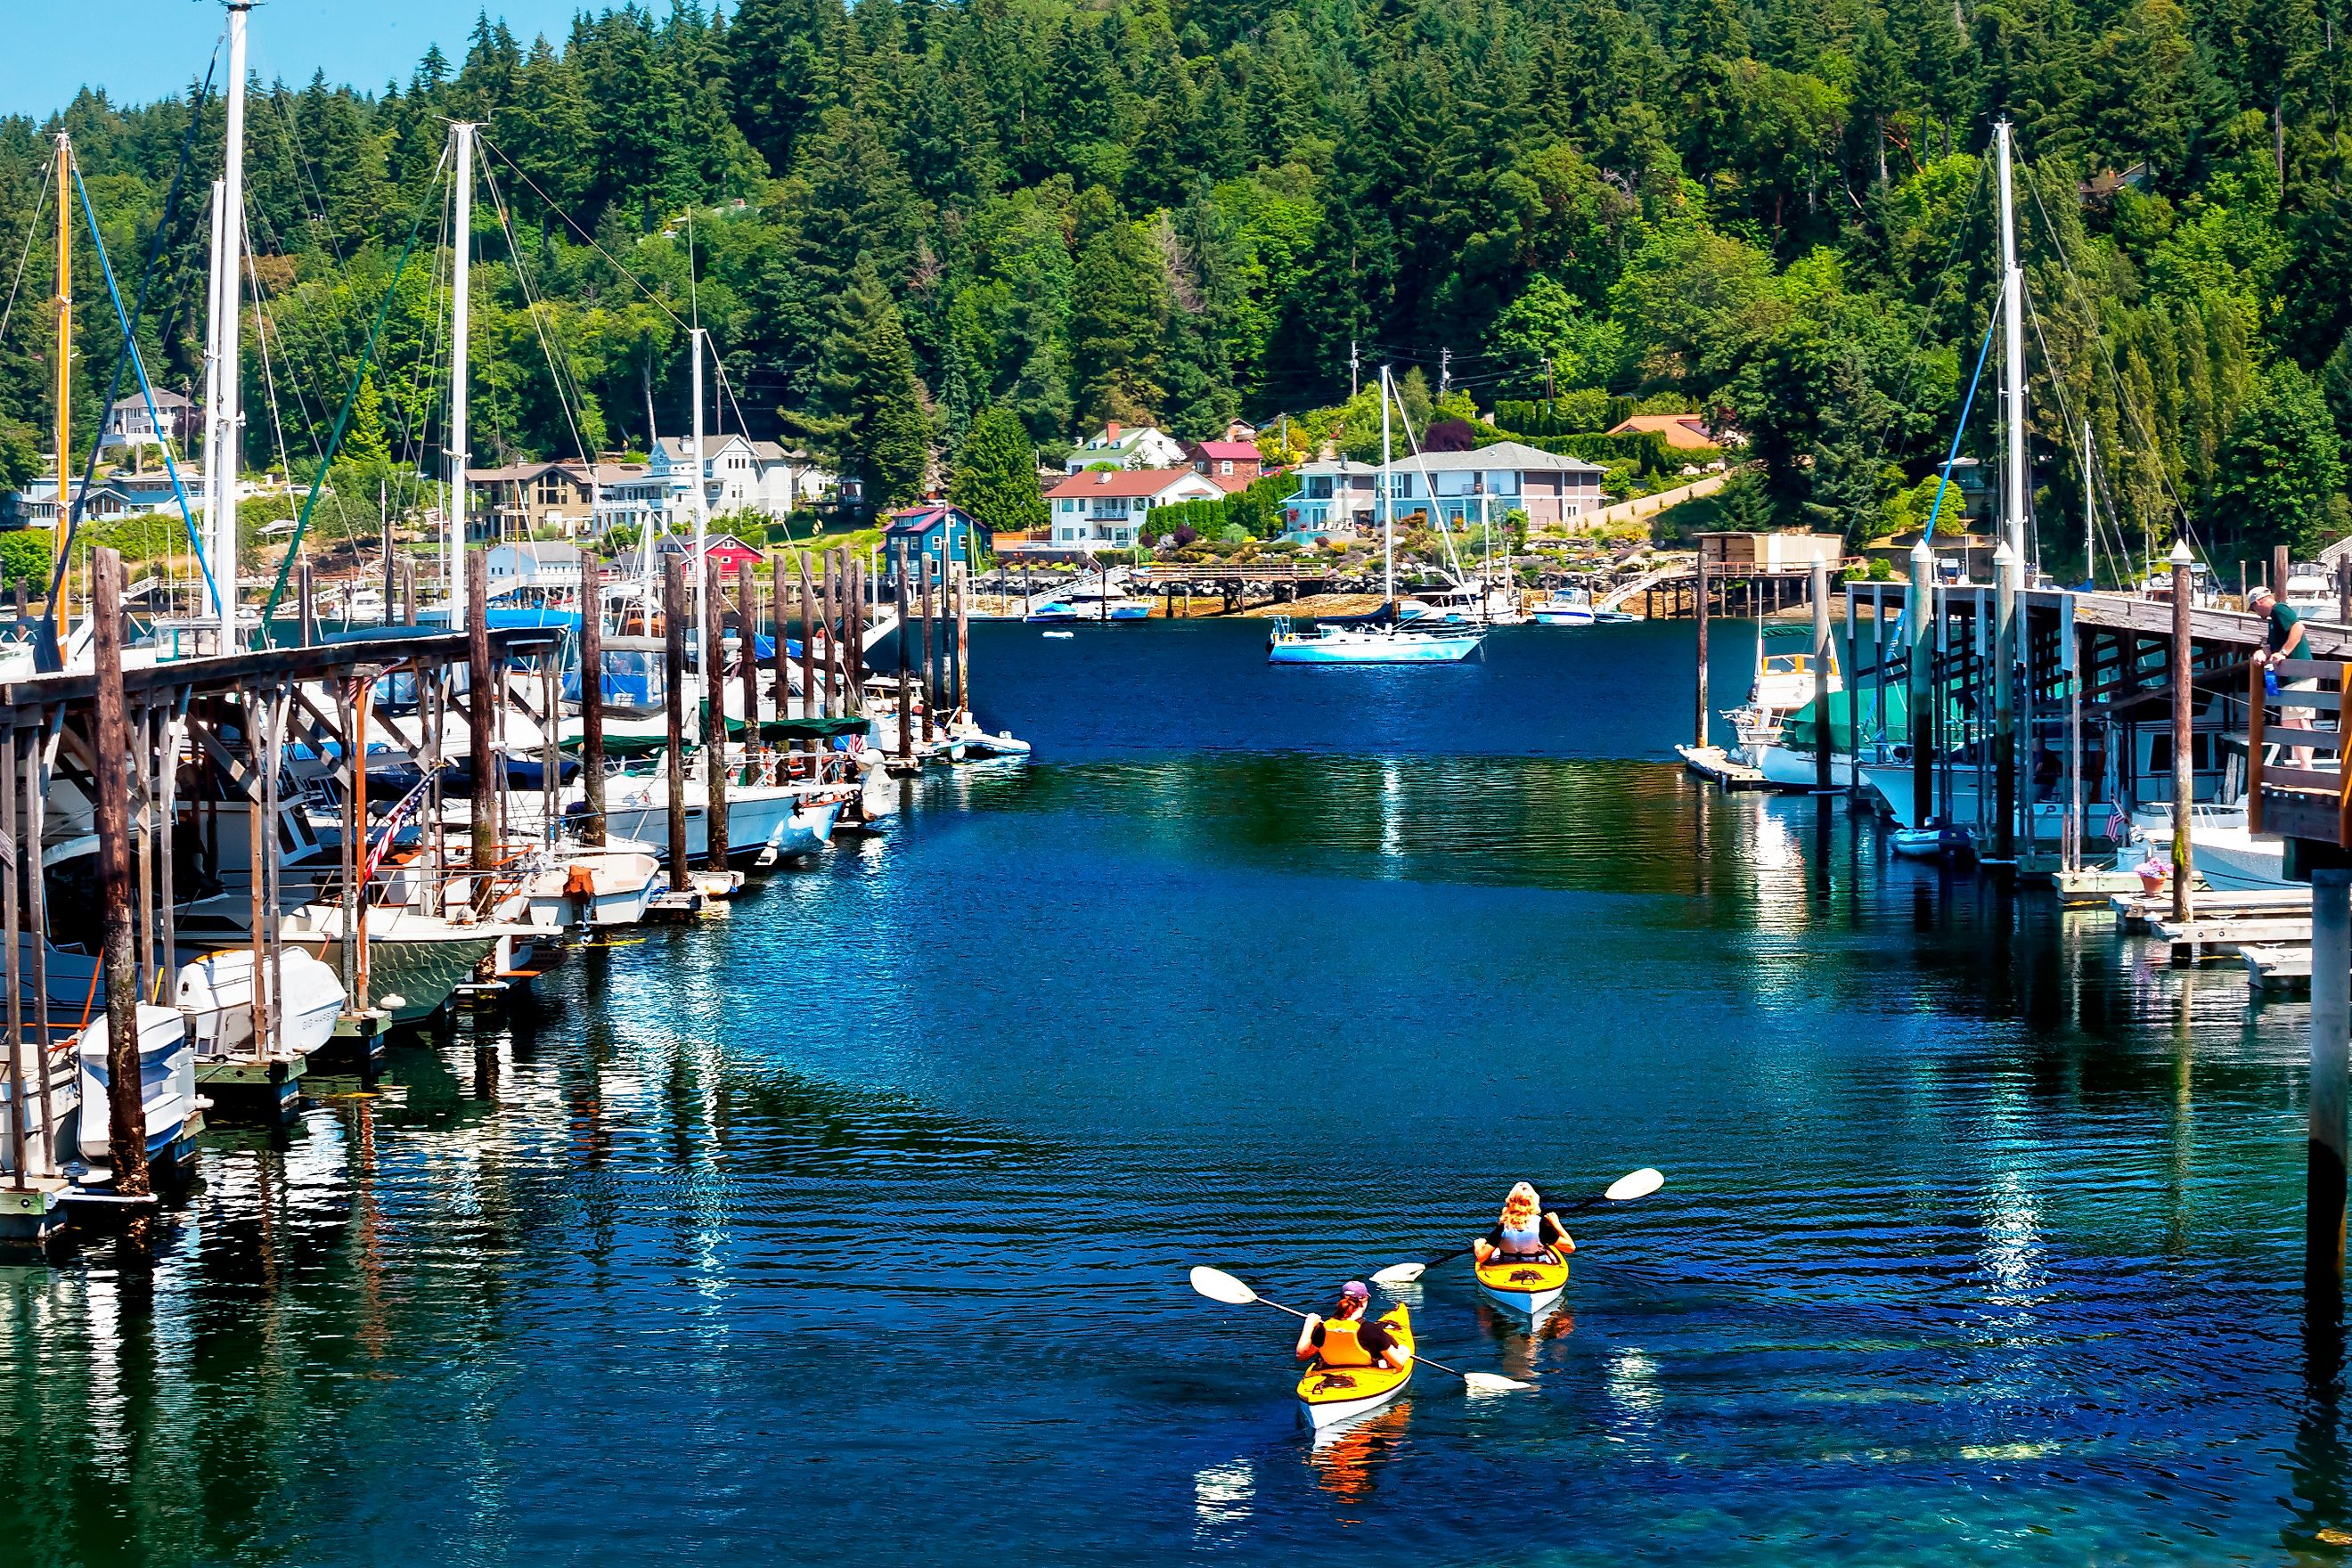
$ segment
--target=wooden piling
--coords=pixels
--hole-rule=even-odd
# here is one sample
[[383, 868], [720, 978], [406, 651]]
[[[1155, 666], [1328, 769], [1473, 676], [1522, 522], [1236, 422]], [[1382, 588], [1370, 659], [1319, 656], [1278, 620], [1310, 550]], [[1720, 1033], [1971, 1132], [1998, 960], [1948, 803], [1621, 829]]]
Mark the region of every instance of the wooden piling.
[[780, 554], [772, 564], [771, 580], [772, 658], [774, 712], [779, 721], [793, 718], [790, 704], [790, 674], [791, 661], [786, 627], [786, 611], [789, 601], [787, 570], [784, 558]]
[[902, 764], [911, 763], [914, 745], [912, 724], [909, 657], [912, 635], [908, 621], [909, 599], [907, 582], [908, 553], [903, 540], [894, 546], [893, 578], [895, 605], [898, 676], [897, 711], [899, 758]]
[[936, 605], [933, 580], [927, 555], [919, 553], [913, 558], [921, 576], [920, 589], [921, 657], [920, 680], [922, 694], [922, 738], [927, 744], [934, 740], [937, 700], [934, 630]]
[[866, 563], [863, 559], [851, 554], [848, 565], [848, 621], [845, 649], [845, 683], [844, 695], [845, 714], [862, 718], [866, 710], [864, 689], [867, 579]]
[[2011, 862], [2016, 858], [2017, 764], [2016, 666], [2018, 651], [2018, 595], [2021, 565], [2005, 538], [1996, 549], [1992, 669], [1994, 721], [1990, 763], [1995, 784], [1993, 837], [1994, 858]]
[[2170, 558], [2172, 569], [2171, 710], [2173, 725], [2172, 896], [2174, 920], [2186, 921], [2191, 915], [2193, 871], [2190, 832], [2194, 804], [2193, 739], [2192, 556], [2185, 542], [2176, 543]]
[[687, 850], [685, 781], [683, 770], [686, 605], [681, 563], [674, 556], [664, 563], [663, 600], [667, 745], [667, 847], [670, 889], [685, 893], [691, 887]]
[[[817, 625], [815, 595], [809, 568], [807, 552], [802, 551], [797, 557], [800, 595], [802, 658], [801, 662], [801, 717], [807, 720], [820, 715], [815, 655]], [[817, 749], [813, 739], [804, 743], [811, 752]]]
[[1935, 822], [1935, 738], [1937, 700], [1933, 668], [1934, 632], [1937, 617], [1934, 602], [1932, 552], [1924, 535], [1910, 553], [1910, 585], [1905, 606], [1910, 642], [1907, 690], [1913, 774], [1911, 826], [1923, 829]]
[[[121, 559], [114, 549], [100, 547], [92, 552], [90, 591], [95, 671], [94, 811], [98, 837], [108, 1027], [109, 1146], [117, 1194], [140, 1195], [152, 1191], [146, 1155], [147, 1136], [138, 1017], [138, 984], [133, 949], [130, 852], [129, 780], [131, 754], [122, 676], [121, 609], [125, 584]], [[27, 857], [31, 876], [39, 877], [38, 840], [34, 840]]]
[[1696, 568], [1698, 583], [1697, 612], [1696, 616], [1696, 690], [1695, 746], [1704, 751], [1709, 744], [1710, 716], [1709, 706], [1709, 607], [1707, 600], [1708, 563], [1706, 541], [1702, 538], [1698, 542], [1698, 553]]
[[[1825, 795], [1833, 789], [1833, 761], [1834, 752], [1830, 698], [1829, 674], [1832, 658], [1831, 626], [1829, 610], [1830, 570], [1827, 560], [1817, 557], [1811, 563], [1810, 589], [1811, 602], [1815, 738], [1816, 792]], [[1705, 584], [1701, 583], [1699, 597], [1703, 603]]]
[[583, 589], [580, 652], [581, 663], [580, 696], [583, 735], [581, 764], [585, 814], [581, 826], [580, 841], [592, 847], [604, 845], [607, 833], [602, 663], [601, 596], [593, 580]]
[[2279, 602], [2287, 601], [2289, 582], [2291, 574], [2291, 553], [2289, 546], [2284, 543], [2273, 544], [2272, 553], [2271, 582]]
[[2352, 627], [2352, 555], [2336, 562], [2335, 572], [2339, 623]]
[[705, 866], [723, 870], [729, 862], [727, 744], [723, 651], [723, 578], [717, 560], [705, 553], [702, 598], [701, 669], [704, 696], [702, 736], [707, 787]]
[[960, 716], [968, 717], [970, 709], [969, 658], [969, 607], [970, 578], [968, 563], [957, 563], [954, 572], [955, 668], [955, 708]]
[[756, 609], [756, 580], [751, 562], [747, 558], [739, 563], [737, 576], [740, 686], [745, 710], [744, 755], [747, 770], [753, 764], [761, 747], [758, 701], [759, 662], [756, 651], [758, 619]]
[[[2074, 595], [2067, 594], [2060, 601], [2059, 647], [2062, 674], [2066, 694], [2067, 800], [2063, 862], [2067, 871], [2080, 870], [2083, 865], [2084, 832], [2084, 808], [2083, 735], [2083, 685], [2074, 627]], [[2258, 807], [2250, 800], [2250, 822]], [[2259, 707], [2254, 721], [2259, 725]]]
[[401, 563], [401, 614], [403, 624], [413, 626], [417, 624], [417, 565], [413, 560]]
[[2310, 1068], [2308, 1097], [2306, 1269], [2311, 1277], [2339, 1280], [2343, 1271], [2346, 1238], [2347, 1068], [2352, 1068], [2352, 868], [2315, 868], [2313, 872]]
[[[8, 1055], [7, 1074], [12, 1188], [22, 1193], [30, 1188], [27, 1129], [30, 1108], [26, 1070], [27, 1047], [23, 1005], [18, 879], [26, 858], [20, 855], [15, 784], [23, 752], [12, 724], [0, 731], [0, 746], [4, 746], [10, 768], [8, 789], [0, 792], [0, 941], [5, 941], [5, 952], [0, 952], [1, 983], [5, 983]], [[30, 1047], [35, 1073], [44, 1085], [48, 1075], [47, 1053], [42, 1044]], [[55, 1167], [45, 1115], [43, 1171]]]
[[318, 641], [315, 599], [315, 582], [311, 562], [305, 560], [299, 563], [297, 572], [298, 645], [304, 647], [315, 646]]
[[829, 718], [845, 714], [840, 693], [842, 672], [840, 637], [842, 621], [841, 593], [841, 551], [828, 551], [824, 559], [822, 605], [825, 638], [825, 655], [821, 674], [825, 692], [825, 711]]
[[486, 552], [477, 549], [466, 552], [468, 668], [467, 725], [472, 787], [470, 807], [471, 891], [478, 901], [487, 894], [488, 876], [497, 860], [500, 831], [498, 815], [501, 768], [494, 752], [493, 713], [497, 708], [488, 626], [488, 597]]

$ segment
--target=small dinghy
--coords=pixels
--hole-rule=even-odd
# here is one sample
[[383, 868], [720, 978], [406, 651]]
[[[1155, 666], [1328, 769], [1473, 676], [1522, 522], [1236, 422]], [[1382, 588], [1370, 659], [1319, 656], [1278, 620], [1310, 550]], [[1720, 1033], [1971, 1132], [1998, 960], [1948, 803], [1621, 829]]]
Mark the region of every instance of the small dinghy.
[[1061, 631], [1048, 631], [1043, 634], [1045, 640], [1072, 640], [1075, 637], [1075, 633], [1066, 630]]

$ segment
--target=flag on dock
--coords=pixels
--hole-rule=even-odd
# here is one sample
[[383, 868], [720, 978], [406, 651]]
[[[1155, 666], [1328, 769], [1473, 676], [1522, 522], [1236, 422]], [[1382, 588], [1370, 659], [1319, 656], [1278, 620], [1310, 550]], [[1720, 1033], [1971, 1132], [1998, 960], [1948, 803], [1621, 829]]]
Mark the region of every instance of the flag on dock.
[[367, 855], [360, 879], [362, 888], [373, 879], [383, 859], [392, 846], [399, 831], [425, 798], [432, 776], [429, 773], [394, 806], [383, 820], [381, 835]]

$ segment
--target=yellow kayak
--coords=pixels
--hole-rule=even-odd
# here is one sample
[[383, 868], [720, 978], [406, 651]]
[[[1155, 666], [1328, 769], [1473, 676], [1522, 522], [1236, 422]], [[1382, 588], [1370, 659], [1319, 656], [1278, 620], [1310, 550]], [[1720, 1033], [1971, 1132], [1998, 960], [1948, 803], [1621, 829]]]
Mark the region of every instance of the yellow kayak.
[[1331, 1426], [1378, 1409], [1395, 1397], [1411, 1381], [1414, 1344], [1408, 1309], [1401, 1304], [1380, 1316], [1378, 1321], [1388, 1328], [1407, 1355], [1407, 1365], [1401, 1370], [1381, 1365], [1326, 1368], [1318, 1361], [1300, 1378], [1297, 1389], [1303, 1416], [1317, 1429]]
[[1565, 1257], [1556, 1249], [1548, 1249], [1545, 1258], [1536, 1261], [1499, 1261], [1474, 1268], [1479, 1284], [1496, 1302], [1536, 1320], [1556, 1304], [1564, 1292], [1570, 1270]]

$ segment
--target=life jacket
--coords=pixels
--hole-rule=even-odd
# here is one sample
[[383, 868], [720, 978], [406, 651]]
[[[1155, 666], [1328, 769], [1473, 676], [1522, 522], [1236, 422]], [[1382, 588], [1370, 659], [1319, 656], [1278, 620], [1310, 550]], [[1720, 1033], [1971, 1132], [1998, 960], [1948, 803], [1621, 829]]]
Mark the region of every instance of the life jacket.
[[1373, 1360], [1359, 1342], [1360, 1320], [1326, 1319], [1321, 1326], [1323, 1338], [1318, 1352], [1321, 1364], [1328, 1367], [1359, 1367], [1373, 1365]]

